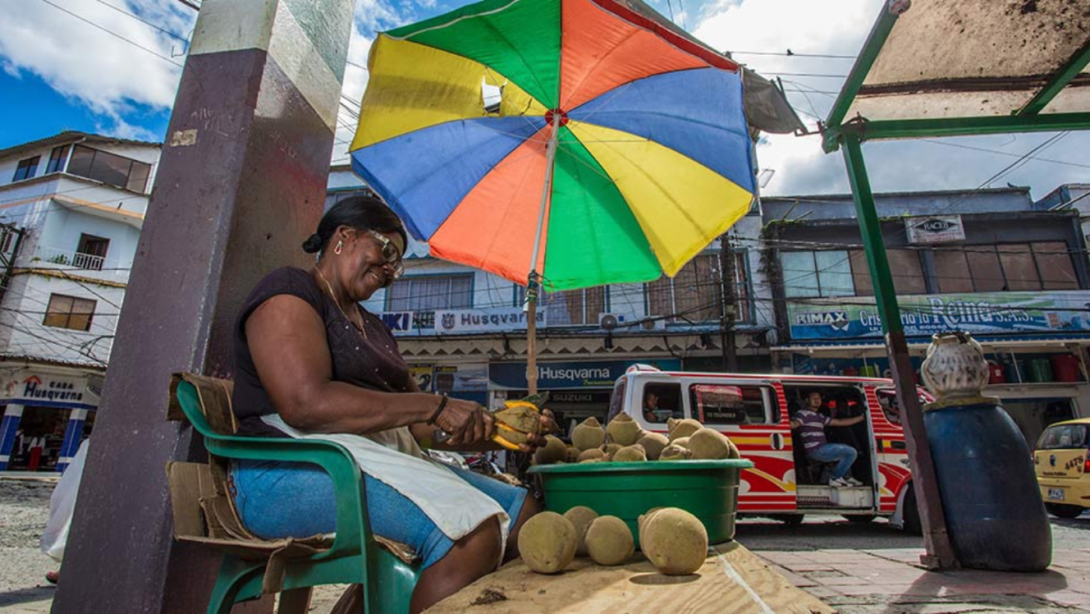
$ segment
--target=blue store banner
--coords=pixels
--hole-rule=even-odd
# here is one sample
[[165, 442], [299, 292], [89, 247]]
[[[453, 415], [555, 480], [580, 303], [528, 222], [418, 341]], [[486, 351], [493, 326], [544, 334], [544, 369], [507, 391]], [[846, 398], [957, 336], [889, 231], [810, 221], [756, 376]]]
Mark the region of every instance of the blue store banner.
[[[664, 371], [681, 371], [681, 360], [665, 359], [622, 361], [552, 362], [537, 364], [539, 390], [582, 388], [611, 388], [632, 364], [647, 364]], [[489, 388], [495, 390], [524, 390], [528, 387], [525, 362], [491, 363], [489, 367]]]
[[[1090, 331], [1090, 292], [1084, 291], [1064, 292], [1006, 292], [1000, 293], [908, 296], [897, 297], [906, 336], [929, 336], [937, 332], [964, 331], [975, 334], [1034, 333], [1065, 333]], [[791, 339], [796, 340], [882, 338], [881, 321], [873, 299], [865, 297], [846, 297], [835, 299], [792, 299], [788, 304]]]

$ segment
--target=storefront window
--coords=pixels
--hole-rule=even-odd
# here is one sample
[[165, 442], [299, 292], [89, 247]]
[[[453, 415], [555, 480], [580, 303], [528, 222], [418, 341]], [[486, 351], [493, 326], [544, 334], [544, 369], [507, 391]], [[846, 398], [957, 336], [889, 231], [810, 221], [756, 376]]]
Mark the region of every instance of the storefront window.
[[962, 248], [936, 248], [934, 252], [939, 291], [945, 293], [1057, 290], [1071, 290], [1080, 288], [1069, 250], [1065, 242], [1042, 242], [1033, 243], [969, 246]]
[[682, 321], [698, 323], [721, 319], [722, 295], [721, 278], [718, 255], [702, 255], [695, 258], [683, 267], [673, 279], [664, 276], [646, 286], [650, 316], [670, 316], [667, 321]]
[[396, 281], [386, 292], [386, 312], [423, 311], [431, 311], [445, 309], [463, 309], [472, 307], [472, 275], [451, 275], [447, 276], [426, 276], [406, 277]]
[[856, 293], [853, 278], [853, 266], [849, 252], [840, 250], [827, 250], [825, 251], [810, 251], [782, 252], [781, 257], [783, 281], [786, 298], [802, 298], [852, 296]]
[[[600, 314], [605, 313], [606, 293], [606, 285], [593, 288], [556, 292], [543, 292], [539, 294], [538, 308], [546, 311], [547, 322], [550, 327], [559, 326], [576, 326], [597, 325]], [[525, 299], [525, 288], [519, 286], [516, 292], [516, 306], [521, 306]]]
[[90, 328], [96, 304], [94, 300], [83, 299], [57, 294], [52, 294], [47, 307], [47, 312], [43, 322], [44, 326], [50, 326], [77, 330], [88, 331]]

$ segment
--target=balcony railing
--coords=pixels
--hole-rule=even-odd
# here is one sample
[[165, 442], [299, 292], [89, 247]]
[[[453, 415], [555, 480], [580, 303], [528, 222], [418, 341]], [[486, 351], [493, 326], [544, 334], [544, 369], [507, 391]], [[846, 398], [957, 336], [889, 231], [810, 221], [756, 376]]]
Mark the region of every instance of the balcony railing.
[[108, 260], [104, 257], [75, 251], [48, 247], [40, 247], [32, 260], [36, 266], [44, 266], [49, 268], [72, 269], [77, 269], [84, 272], [98, 272], [93, 277], [107, 277], [115, 279], [127, 279], [132, 265], [113, 260]]

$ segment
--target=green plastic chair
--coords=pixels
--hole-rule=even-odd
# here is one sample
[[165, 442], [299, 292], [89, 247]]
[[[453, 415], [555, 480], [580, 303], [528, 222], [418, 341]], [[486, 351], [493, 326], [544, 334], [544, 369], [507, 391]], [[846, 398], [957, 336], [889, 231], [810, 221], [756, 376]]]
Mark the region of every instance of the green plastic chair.
[[[191, 382], [181, 380], [175, 388], [176, 400], [190, 423], [203, 437], [208, 454], [225, 459], [269, 460], [313, 463], [322, 467], [332, 478], [336, 495], [336, 533], [331, 547], [307, 558], [287, 560], [283, 575], [281, 601], [309, 600], [310, 588], [317, 585], [350, 583], [363, 585], [364, 612], [377, 614], [408, 612], [411, 597], [420, 572], [414, 567], [407, 565], [375, 541], [368, 526], [364, 481], [356, 461], [344, 447], [332, 442], [283, 438], [260, 438], [225, 435], [213, 430], [205, 416], [197, 389]], [[208, 614], [229, 614], [234, 603], [262, 597], [263, 579], [268, 561], [246, 560], [229, 552], [224, 554], [207, 610]]]

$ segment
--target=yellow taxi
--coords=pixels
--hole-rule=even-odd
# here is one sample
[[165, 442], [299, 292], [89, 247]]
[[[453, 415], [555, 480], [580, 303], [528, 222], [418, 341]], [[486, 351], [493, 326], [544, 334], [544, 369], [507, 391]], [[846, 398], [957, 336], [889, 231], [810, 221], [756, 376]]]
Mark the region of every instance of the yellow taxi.
[[1048, 512], [1060, 518], [1075, 518], [1090, 507], [1090, 417], [1053, 424], [1044, 430], [1038, 440], [1034, 452], [1035, 469], [1042, 495]]

